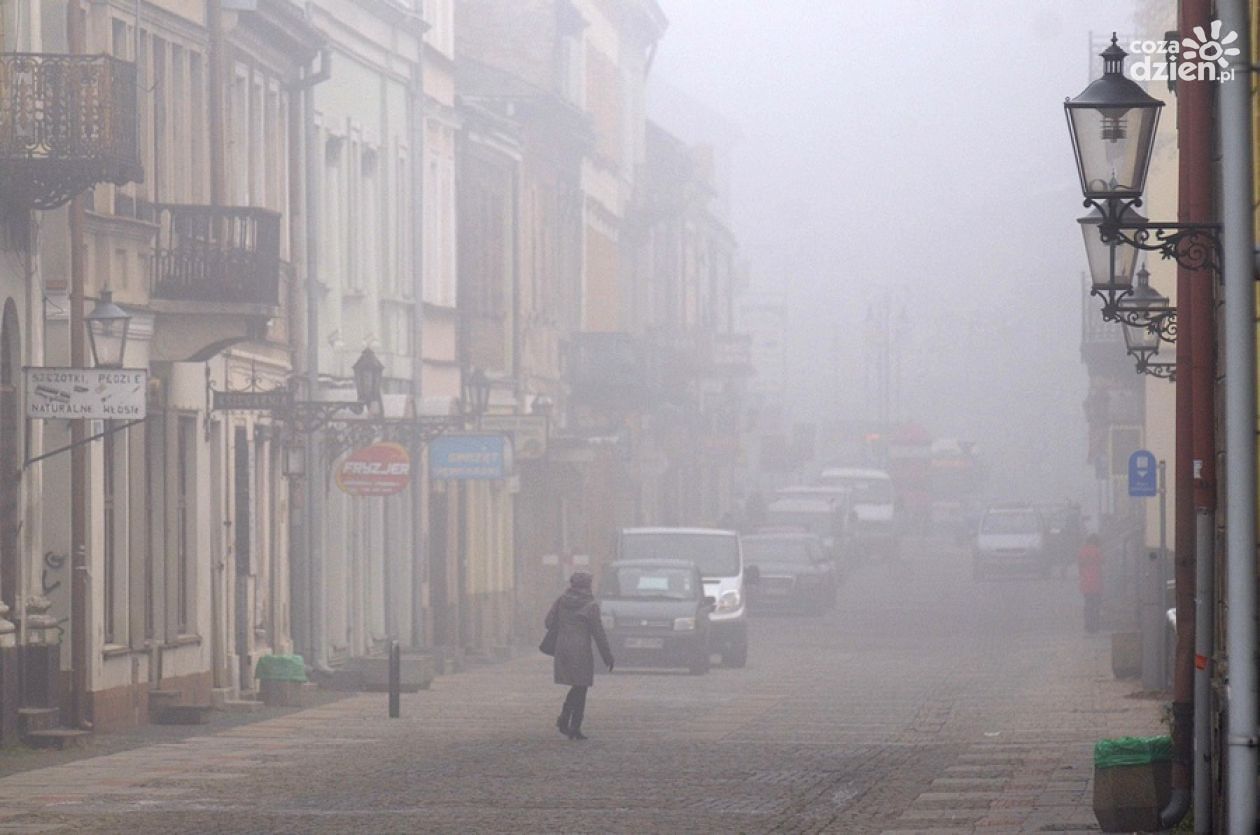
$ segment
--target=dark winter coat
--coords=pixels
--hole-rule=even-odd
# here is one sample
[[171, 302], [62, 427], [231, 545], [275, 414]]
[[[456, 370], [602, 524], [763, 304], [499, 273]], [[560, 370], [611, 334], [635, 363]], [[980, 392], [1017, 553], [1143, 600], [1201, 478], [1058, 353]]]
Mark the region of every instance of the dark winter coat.
[[570, 686], [593, 686], [594, 662], [591, 642], [593, 638], [607, 667], [613, 664], [612, 653], [602, 624], [599, 606], [589, 591], [570, 588], [556, 600], [546, 618], [546, 626], [549, 630], [557, 621], [559, 628], [554, 659], [554, 683]]

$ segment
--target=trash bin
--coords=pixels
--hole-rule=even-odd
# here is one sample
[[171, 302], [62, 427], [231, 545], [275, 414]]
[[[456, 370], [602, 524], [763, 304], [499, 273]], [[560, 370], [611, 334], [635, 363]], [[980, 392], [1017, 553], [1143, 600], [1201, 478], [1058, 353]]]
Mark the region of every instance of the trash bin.
[[301, 702], [301, 687], [307, 680], [303, 658], [299, 655], [268, 655], [260, 658], [255, 666], [255, 677], [260, 681], [260, 694], [264, 703], [268, 706], [299, 706]]
[[1172, 742], [1169, 736], [1149, 737], [1131, 737], [1098, 740], [1094, 750], [1095, 772], [1093, 807], [1098, 822], [1103, 832], [1160, 831], [1159, 813], [1168, 803], [1171, 791]]

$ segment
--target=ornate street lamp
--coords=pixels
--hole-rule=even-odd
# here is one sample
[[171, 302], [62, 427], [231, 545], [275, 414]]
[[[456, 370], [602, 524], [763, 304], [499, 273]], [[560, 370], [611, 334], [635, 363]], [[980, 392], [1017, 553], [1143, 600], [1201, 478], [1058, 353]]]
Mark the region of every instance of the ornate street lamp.
[[99, 368], [122, 368], [125, 357], [125, 352], [131, 315], [112, 302], [112, 291], [104, 289], [92, 312], [83, 317], [87, 326], [90, 345], [95, 366]]
[[462, 374], [462, 404], [465, 414], [477, 417], [484, 415], [488, 407], [491, 384], [483, 369], [474, 368]]
[[1171, 380], [1175, 380], [1175, 363], [1162, 363], [1153, 361], [1160, 351], [1161, 333], [1150, 325], [1124, 323], [1123, 330], [1127, 353], [1136, 359], [1136, 369], [1139, 374], [1145, 374]]
[[1163, 102], [1147, 94], [1138, 84], [1124, 76], [1124, 61], [1128, 53], [1119, 46], [1114, 32], [1111, 45], [1101, 53], [1104, 63], [1104, 75], [1092, 82], [1076, 97], [1064, 103], [1083, 195], [1090, 201], [1137, 200], [1142, 196], [1151, 159], [1156, 130]]
[[365, 407], [370, 408], [381, 403], [382, 385], [384, 366], [370, 348], [365, 348], [353, 367], [353, 371], [356, 393], [360, 404]]
[[[1117, 241], [1103, 242], [1101, 228], [1106, 219], [1102, 210], [1096, 206], [1087, 215], [1077, 219], [1082, 231], [1092, 282], [1093, 294], [1103, 297], [1108, 304], [1115, 304], [1117, 296], [1131, 290], [1138, 252], [1134, 247]], [[1127, 223], [1144, 224], [1147, 219], [1129, 205], [1116, 211]]]
[[[1147, 94], [1138, 84], [1124, 76], [1124, 60], [1127, 56], [1113, 33], [1111, 45], [1101, 53], [1105, 73], [1064, 105], [1085, 205], [1098, 213], [1081, 220], [1087, 235], [1087, 248], [1092, 248], [1088, 231], [1096, 226], [1101, 244], [1156, 252], [1188, 269], [1217, 271], [1220, 265], [1218, 234], [1219, 224], [1149, 222], [1132, 210], [1141, 203], [1163, 102]], [[1107, 282], [1102, 261], [1095, 267], [1095, 256], [1090, 255], [1096, 294], [1105, 298], [1104, 318], [1113, 322], [1117, 288], [1098, 290], [1100, 285], [1124, 286], [1126, 274], [1119, 263]]]

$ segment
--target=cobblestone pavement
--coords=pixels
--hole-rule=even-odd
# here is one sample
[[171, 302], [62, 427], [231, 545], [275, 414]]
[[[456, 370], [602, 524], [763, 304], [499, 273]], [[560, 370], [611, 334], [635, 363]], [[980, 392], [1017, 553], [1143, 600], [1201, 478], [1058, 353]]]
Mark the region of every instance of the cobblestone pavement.
[[975, 584], [964, 552], [923, 541], [900, 563], [863, 565], [847, 581], [838, 611], [824, 618], [757, 618], [746, 670], [715, 669], [708, 677], [630, 671], [600, 678], [591, 694], [583, 744], [563, 739], [552, 726], [564, 691], [550, 683], [549, 660], [535, 654], [437, 680], [430, 691], [403, 697], [403, 719], [387, 720], [384, 695], [364, 695], [206, 735], [80, 760], [0, 778], [0, 832], [705, 832], [958, 832], [1097, 831], [1090, 806], [1092, 741], [1103, 736], [1159, 732], [1159, 700], [1136, 697], [1137, 684], [1111, 678], [1107, 637], [1083, 634], [1074, 580], [1017, 579]]

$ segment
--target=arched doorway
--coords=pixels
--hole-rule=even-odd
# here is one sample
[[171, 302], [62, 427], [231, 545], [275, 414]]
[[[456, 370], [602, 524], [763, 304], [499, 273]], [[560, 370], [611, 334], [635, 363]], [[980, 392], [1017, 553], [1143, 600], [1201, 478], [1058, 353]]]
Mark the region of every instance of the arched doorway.
[[0, 323], [0, 599], [9, 606], [11, 613], [16, 612], [19, 548], [20, 513], [19, 502], [22, 467], [17, 383], [20, 376], [20, 343], [17, 307], [11, 298], [5, 302]]

